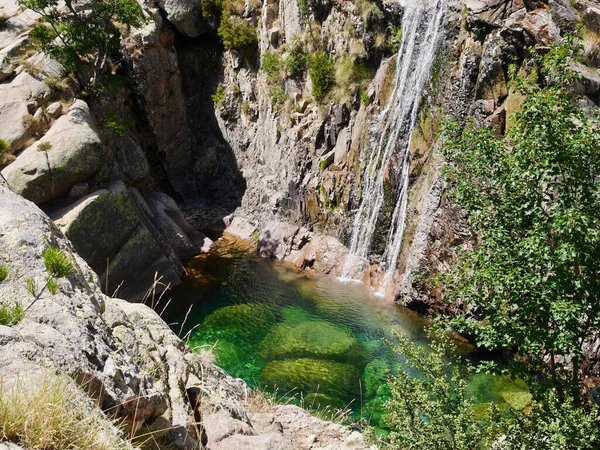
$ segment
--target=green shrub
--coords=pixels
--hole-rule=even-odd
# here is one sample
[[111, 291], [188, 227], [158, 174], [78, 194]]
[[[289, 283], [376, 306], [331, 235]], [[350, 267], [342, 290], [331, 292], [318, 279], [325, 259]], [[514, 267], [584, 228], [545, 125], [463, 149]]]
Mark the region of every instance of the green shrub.
[[3, 139], [0, 139], [0, 155], [7, 153], [10, 151], [11, 146], [9, 142]]
[[360, 95], [360, 101], [362, 105], [368, 106], [370, 103], [370, 97], [368, 93], [366, 92], [362, 92]]
[[18, 303], [14, 304], [0, 304], [0, 325], [10, 326], [16, 324], [21, 321], [25, 314], [24, 308]]
[[9, 271], [8, 267], [2, 264], [0, 264], [0, 282], [2, 282], [7, 278]]
[[65, 253], [59, 249], [54, 247], [50, 247], [44, 252], [43, 257], [45, 266], [51, 277], [58, 278], [66, 277], [73, 272], [73, 264], [71, 258]]
[[219, 84], [214, 94], [211, 95], [211, 98], [216, 106], [220, 106], [223, 102], [225, 98], [225, 91], [222, 85], [220, 84]]
[[52, 146], [51, 142], [47, 141], [46, 141], [39, 144], [38, 143], [37, 150], [40, 151], [49, 151], [52, 147]]
[[265, 51], [262, 56], [262, 68], [266, 75], [269, 84], [274, 84], [280, 82], [282, 79], [282, 70], [283, 64], [280, 55], [274, 52], [270, 51]]
[[35, 44], [40, 46], [45, 53], [61, 62], [67, 70], [76, 70], [85, 64], [93, 70], [91, 85], [99, 81], [103, 73], [106, 59], [119, 54], [120, 49], [121, 33], [129, 27], [140, 27], [146, 20], [143, 11], [135, 0], [96, 0], [92, 10], [83, 14], [71, 8], [59, 9], [59, 0], [17, 0], [21, 7], [30, 9], [39, 14], [42, 20], [30, 31], [30, 37]]
[[287, 95], [285, 93], [283, 86], [279, 85], [270, 89], [271, 98], [271, 102], [272, 106], [280, 106], [284, 104], [287, 99]]
[[220, 24], [218, 29], [218, 33], [225, 47], [231, 50], [245, 51], [257, 44], [257, 39], [256, 28], [252, 26], [244, 19], [235, 15], [238, 6], [230, 0], [223, 1], [223, 7]]
[[301, 21], [304, 22], [308, 19], [309, 16], [311, 11], [311, 7], [310, 0], [298, 0], [298, 3]]
[[297, 43], [292, 45], [291, 49], [285, 61], [286, 70], [291, 77], [295, 78], [299, 78], [303, 76], [307, 63], [307, 55], [304, 47], [301, 43]]
[[360, 91], [366, 89], [373, 76], [373, 70], [365, 60], [353, 57], [343, 57], [335, 64], [335, 77], [336, 87], [335, 97], [341, 101], [345, 101], [354, 96]]
[[309, 72], [312, 84], [313, 95], [316, 101], [321, 101], [331, 89], [334, 84], [334, 64], [328, 55], [322, 51], [317, 51], [310, 57], [310, 67]]
[[411, 449], [418, 450], [498, 449], [507, 450], [538, 449], [551, 450], [578, 449], [597, 449], [600, 442], [593, 412], [575, 407], [570, 399], [566, 397], [560, 400], [549, 386], [536, 386], [537, 399], [529, 404], [531, 396], [521, 391], [521, 398], [504, 395], [506, 403], [478, 403], [468, 388], [475, 369], [459, 358], [449, 358], [448, 354], [456, 354], [456, 347], [450, 339], [443, 335], [432, 342], [432, 352], [427, 352], [404, 335], [398, 336], [399, 344], [393, 349], [407, 358], [406, 369], [402, 369], [390, 382], [391, 398], [384, 406], [386, 413], [385, 420], [391, 432], [383, 438], [389, 450]]

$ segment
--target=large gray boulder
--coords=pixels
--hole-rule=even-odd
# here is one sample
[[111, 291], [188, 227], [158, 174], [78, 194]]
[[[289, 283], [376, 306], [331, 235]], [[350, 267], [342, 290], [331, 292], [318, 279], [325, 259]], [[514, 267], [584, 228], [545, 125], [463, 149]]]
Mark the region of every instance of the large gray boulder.
[[193, 0], [159, 0], [158, 4], [161, 9], [165, 11], [167, 20], [176, 27], [178, 31], [190, 37], [196, 37], [208, 30], [206, 23], [203, 19], [202, 14], [201, 2]]
[[71, 106], [66, 114], [55, 121], [46, 135], [19, 155], [14, 163], [5, 168], [2, 173], [12, 190], [39, 205], [62, 196], [67, 193], [72, 186], [80, 182], [88, 179], [101, 169], [107, 157], [106, 149], [99, 136], [87, 104], [81, 100], [76, 100]]
[[[89, 392], [97, 396], [98, 404], [104, 409], [116, 407], [123, 416], [135, 416], [151, 420], [163, 414], [166, 408], [166, 402], [162, 394], [157, 391], [150, 375], [142, 370], [117, 342], [102, 317], [108, 300], [98, 288], [98, 278], [81, 258], [75, 253], [71, 244], [53, 224], [51, 220], [32, 203], [0, 185], [0, 263], [8, 267], [9, 275], [0, 285], [0, 303], [19, 303], [26, 308], [34, 299], [27, 286], [33, 284], [38, 294], [45, 284], [47, 275], [42, 256], [44, 251], [51, 246], [59, 248], [73, 260], [74, 273], [57, 281], [61, 290], [53, 296], [46, 289], [19, 323], [11, 327], [0, 327], [0, 379], [5, 380], [24, 376], [32, 371], [32, 367], [43, 367], [72, 375], [81, 382], [85, 382]], [[139, 414], [133, 400], [138, 400]]]
[[[48, 101], [52, 92], [48, 85], [27, 72], [21, 72], [12, 82], [0, 84], [0, 138], [8, 141], [11, 145], [11, 151], [15, 152], [23, 148], [32, 136], [29, 117], [33, 114], [38, 107]], [[3, 62], [4, 72], [12, 72], [7, 62]]]
[[[161, 236], [153, 227], [147, 207], [139, 195], [129, 189], [120, 181], [116, 181], [69, 206], [52, 214], [55, 223], [71, 241], [78, 252], [106, 284], [105, 291], [110, 295], [118, 289], [119, 296], [136, 301], [141, 300], [152, 285], [156, 273], [163, 284], [173, 286], [179, 284], [183, 268], [169, 246], [161, 242]], [[162, 292], [163, 288], [157, 286], [157, 293]]]

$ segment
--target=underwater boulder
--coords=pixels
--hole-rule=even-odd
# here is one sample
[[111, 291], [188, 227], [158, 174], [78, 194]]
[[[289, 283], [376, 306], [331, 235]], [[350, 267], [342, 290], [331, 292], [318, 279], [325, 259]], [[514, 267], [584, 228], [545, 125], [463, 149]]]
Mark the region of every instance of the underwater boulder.
[[362, 378], [364, 381], [365, 398], [370, 398], [377, 394], [378, 390], [382, 385], [386, 385], [389, 372], [390, 374], [388, 363], [382, 359], [375, 359], [367, 364], [364, 370]]
[[358, 376], [355, 369], [352, 365], [337, 362], [303, 358], [298, 359], [278, 360], [268, 363], [262, 371], [260, 379], [261, 383], [270, 387], [275, 387], [284, 392], [324, 392], [330, 395], [345, 399], [352, 393], [358, 391]]
[[305, 357], [335, 360], [343, 360], [352, 355], [359, 355], [360, 348], [357, 342], [352, 336], [350, 330], [346, 327], [334, 325], [322, 320], [312, 320], [295, 324], [283, 323], [268, 334], [261, 346], [261, 356], [267, 360]]
[[218, 340], [224, 339], [228, 341], [238, 343], [238, 345], [255, 343], [261, 340], [265, 336], [276, 321], [276, 316], [269, 306], [260, 304], [250, 303], [233, 305], [220, 308], [204, 319], [198, 330], [198, 333], [204, 341], [210, 341], [214, 342]]

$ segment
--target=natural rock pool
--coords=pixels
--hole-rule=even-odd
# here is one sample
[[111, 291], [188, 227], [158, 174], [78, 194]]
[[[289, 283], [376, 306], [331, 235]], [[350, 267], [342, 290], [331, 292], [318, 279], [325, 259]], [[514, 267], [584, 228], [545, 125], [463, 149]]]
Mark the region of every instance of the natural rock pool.
[[[218, 364], [232, 375], [244, 379], [250, 386], [260, 386], [276, 395], [278, 399], [295, 401], [310, 410], [330, 410], [347, 407], [351, 409], [353, 417], [367, 419], [373, 426], [384, 427], [382, 406], [389, 394], [386, 382], [388, 374], [396, 372], [403, 364], [402, 357], [394, 353], [385, 341], [393, 341], [393, 331], [409, 334], [416, 345], [428, 345], [423, 328], [427, 322], [414, 312], [373, 295], [360, 284], [346, 283], [327, 277], [312, 279], [276, 261], [261, 259], [235, 245], [222, 245], [210, 254], [198, 256], [187, 264], [188, 276], [183, 285], [172, 290], [169, 294], [171, 301], [163, 316], [177, 333], [189, 340], [189, 344], [193, 349], [212, 348]], [[509, 393], [524, 391], [524, 386], [506, 380], [482, 375], [473, 379], [471, 389], [480, 402], [510, 403]], [[465, 344], [463, 350], [473, 350]]]

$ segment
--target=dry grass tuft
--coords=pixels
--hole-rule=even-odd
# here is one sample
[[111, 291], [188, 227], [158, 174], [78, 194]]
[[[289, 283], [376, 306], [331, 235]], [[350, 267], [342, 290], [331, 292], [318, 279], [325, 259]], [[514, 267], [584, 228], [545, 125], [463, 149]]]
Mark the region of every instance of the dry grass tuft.
[[56, 376], [47, 376], [36, 382], [26, 382], [21, 379], [8, 386], [0, 385], [0, 439], [18, 443], [24, 447], [41, 450], [114, 450], [131, 448], [105, 424], [106, 418], [98, 411], [91, 406], [68, 378]]

